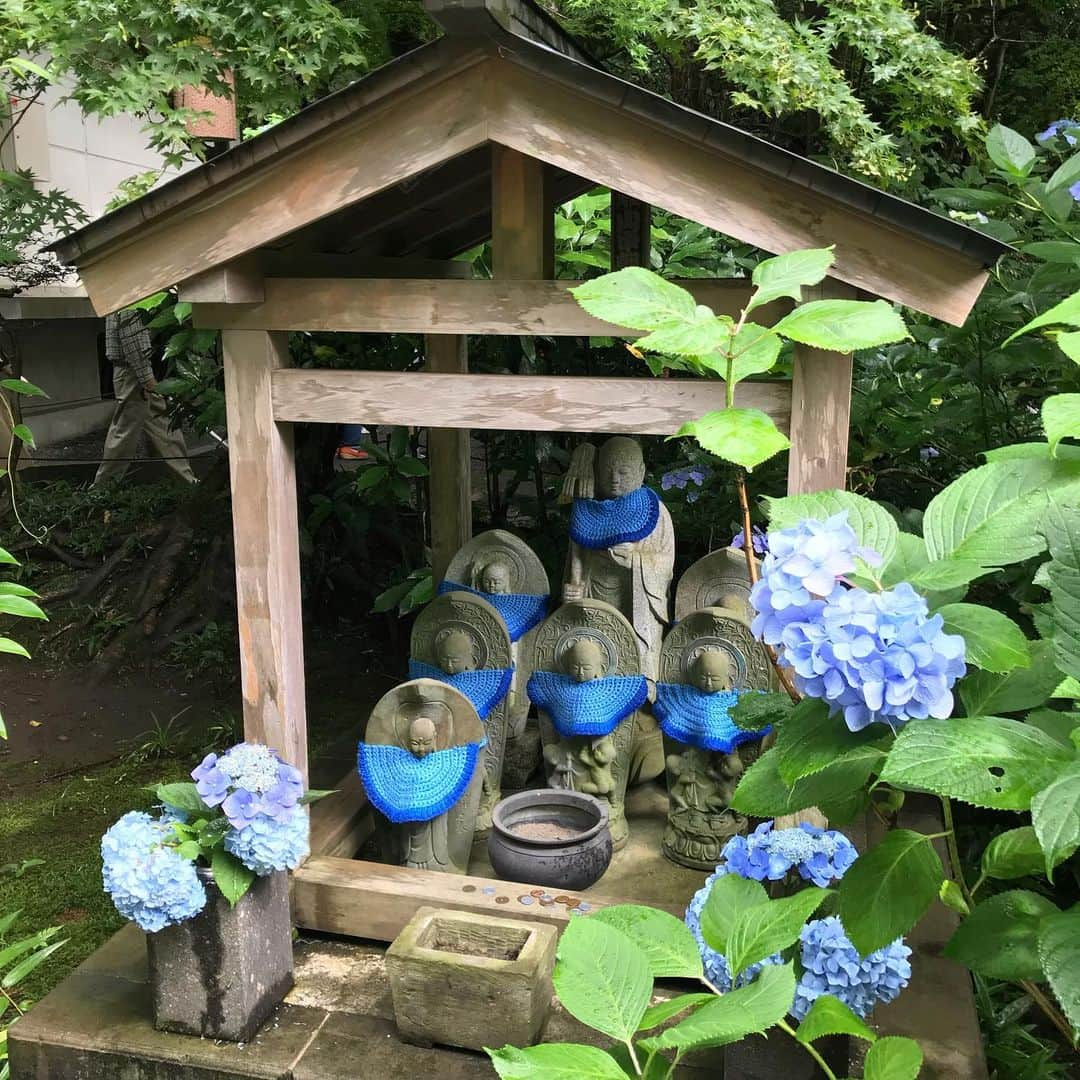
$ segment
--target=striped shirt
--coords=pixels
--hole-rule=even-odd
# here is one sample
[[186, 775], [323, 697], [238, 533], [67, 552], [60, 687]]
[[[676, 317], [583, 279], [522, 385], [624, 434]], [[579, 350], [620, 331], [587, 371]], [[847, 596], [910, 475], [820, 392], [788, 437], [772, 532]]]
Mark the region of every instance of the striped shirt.
[[138, 310], [122, 310], [106, 316], [105, 331], [106, 356], [113, 364], [129, 367], [140, 385], [145, 386], [155, 379], [152, 364], [152, 343], [151, 336]]

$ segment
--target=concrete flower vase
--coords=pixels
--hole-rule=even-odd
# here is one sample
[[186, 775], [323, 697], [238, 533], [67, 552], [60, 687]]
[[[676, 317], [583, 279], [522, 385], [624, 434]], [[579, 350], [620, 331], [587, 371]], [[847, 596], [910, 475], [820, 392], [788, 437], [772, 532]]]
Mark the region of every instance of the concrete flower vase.
[[211, 880], [207, 882], [208, 904], [197, 917], [147, 936], [154, 1023], [158, 1030], [238, 1042], [249, 1041], [293, 986], [292, 932], [287, 873], [281, 872], [256, 879], [248, 893], [232, 908]]
[[554, 926], [442, 909], [420, 908], [385, 953], [396, 1022], [402, 1041], [422, 1045], [443, 1044], [476, 1050], [507, 1045], [528, 1046], [537, 1043], [553, 997], [552, 981], [557, 935]]

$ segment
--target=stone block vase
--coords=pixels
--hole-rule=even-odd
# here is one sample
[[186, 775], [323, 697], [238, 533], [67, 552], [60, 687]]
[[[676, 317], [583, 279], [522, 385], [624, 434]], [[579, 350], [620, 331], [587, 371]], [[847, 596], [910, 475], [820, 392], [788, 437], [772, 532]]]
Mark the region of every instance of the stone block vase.
[[287, 872], [280, 872], [259, 878], [233, 908], [214, 884], [209, 871], [199, 869], [207, 888], [208, 903], [198, 917], [147, 936], [154, 1023], [158, 1030], [237, 1042], [249, 1041], [293, 986], [292, 930]]

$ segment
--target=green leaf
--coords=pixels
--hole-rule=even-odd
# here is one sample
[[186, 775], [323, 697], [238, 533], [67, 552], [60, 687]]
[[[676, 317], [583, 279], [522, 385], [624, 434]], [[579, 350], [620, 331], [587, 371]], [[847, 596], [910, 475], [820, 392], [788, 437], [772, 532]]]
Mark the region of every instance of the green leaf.
[[1072, 747], [1071, 733], [1080, 723], [1080, 714], [1068, 713], [1051, 708], [1032, 710], [1025, 718], [1026, 723], [1039, 729], [1056, 741], [1066, 747]]
[[1080, 845], [1080, 762], [1074, 762], [1045, 788], [1034, 796], [1031, 801], [1032, 824], [1044, 854], [1047, 877], [1053, 882], [1053, 868], [1074, 853]]
[[0, 546], [0, 564], [20, 566], [21, 564], [18, 560], [7, 551]]
[[1003, 347], [1008, 345], [1019, 337], [1034, 330], [1047, 326], [1063, 324], [1074, 327], [1080, 327], [1080, 290], [1040, 315], [1031, 320], [1007, 338], [1003, 343]]
[[31, 600], [23, 596], [9, 595], [0, 595], [0, 614], [5, 614], [28, 618], [33, 618], [47, 621], [48, 617], [42, 609]]
[[786, 692], [741, 693], [735, 705], [729, 709], [729, 716], [740, 729], [756, 732], [769, 726], [782, 724], [791, 713], [794, 707], [790, 697]]
[[850, 1035], [872, 1043], [879, 1037], [849, 1007], [832, 995], [824, 994], [815, 999], [809, 1010], [797, 1029], [796, 1038], [805, 1045], [809, 1045], [816, 1040], [831, 1035]]
[[639, 1029], [641, 1031], [648, 1031], [665, 1023], [677, 1015], [690, 1009], [696, 1009], [716, 999], [713, 993], [695, 993], [693, 994], [683, 994], [649, 1007], [644, 1014]]
[[787, 948], [797, 941], [804, 924], [830, 894], [831, 890], [809, 886], [790, 896], [750, 907], [742, 911], [735, 917], [724, 952], [733, 978], [745, 971], [750, 965]]
[[429, 475], [429, 470], [427, 465], [423, 462], [415, 458], [407, 456], [403, 456], [395, 462], [395, 466], [398, 472], [405, 476], [416, 477], [423, 477]]
[[24, 379], [4, 379], [0, 381], [0, 387], [10, 392], [27, 396], [38, 396], [47, 397], [44, 391], [35, 385]]
[[1042, 406], [1042, 417], [1044, 429], [1052, 452], [1056, 452], [1057, 447], [1063, 438], [1080, 438], [1080, 394], [1070, 393], [1053, 395], [1045, 399]]
[[566, 1043], [542, 1043], [535, 1046], [520, 1048], [507, 1046], [500, 1050], [485, 1049], [498, 1076], [506, 1080], [626, 1080], [626, 1075], [613, 1058], [604, 1051], [594, 1046]]
[[16, 655], [29, 659], [31, 658], [30, 653], [20, 644], [12, 639], [6, 637], [0, 636], [0, 653]]
[[823, 280], [834, 261], [833, 247], [819, 249], [805, 249], [763, 260], [753, 269], [752, 280], [755, 290], [745, 310], [747, 314], [755, 308], [783, 297], [788, 297], [799, 303], [802, 299], [802, 287], [817, 284]]
[[1027, 810], [1033, 795], [1053, 780], [1074, 755], [1039, 730], [1016, 720], [985, 716], [952, 719], [944, 722], [932, 720], [913, 720], [899, 733], [881, 772], [880, 780], [908, 790], [927, 791], [991, 809]]
[[1008, 880], [1022, 877], [1042, 871], [1046, 860], [1033, 826], [1022, 826], [999, 834], [985, 847], [981, 860], [981, 871], [984, 876], [1001, 880]]
[[1074, 700], [1080, 700], [1080, 680], [1070, 676], [1062, 680], [1055, 688], [1050, 696], [1054, 698], [1065, 698]]
[[390, 473], [389, 467], [385, 465], [369, 465], [364, 468], [355, 479], [354, 486], [358, 493], [372, 488], [388, 477]]
[[791, 963], [783, 965], [766, 965], [753, 983], [718, 997], [675, 1026], [650, 1039], [643, 1040], [641, 1045], [650, 1052], [665, 1049], [676, 1049], [683, 1053], [732, 1043], [753, 1033], [763, 1032], [783, 1019], [791, 1008], [795, 992], [795, 978]]
[[157, 785], [152, 789], [158, 802], [189, 814], [202, 815], [208, 815], [214, 812], [203, 801], [199, 795], [195, 783], [182, 783], [161, 784]]
[[789, 440], [778, 429], [770, 417], [760, 410], [747, 408], [732, 408], [707, 413], [698, 420], [687, 422], [673, 437], [690, 435], [694, 437], [703, 448], [721, 458], [750, 470], [790, 446]]
[[701, 913], [700, 925], [703, 938], [709, 947], [722, 954], [728, 951], [731, 935], [737, 919], [743, 912], [769, 903], [768, 892], [761, 883], [733, 874], [727, 874], [716, 879], [711, 886]]
[[945, 906], [958, 913], [965, 916], [970, 913], [970, 909], [959, 885], [951, 879], [944, 879], [939, 888], [939, 897]]
[[717, 317], [708, 307], [699, 306], [690, 318], [676, 319], [663, 324], [647, 335], [636, 340], [635, 344], [638, 349], [677, 356], [699, 356], [726, 350], [731, 339], [730, 319]]
[[581, 307], [593, 316], [617, 325], [643, 330], [653, 330], [677, 320], [693, 320], [698, 306], [692, 294], [658, 275], [641, 267], [629, 267], [590, 280], [570, 290]]
[[840, 760], [849, 752], [881, 738], [881, 731], [872, 725], [855, 734], [849, 730], [841, 714], [831, 715], [825, 702], [815, 698], [804, 698], [792, 711], [790, 717], [779, 730], [776, 743], [779, 757], [778, 771], [785, 784], [793, 785], [802, 778], [819, 772]]
[[910, 581], [924, 568], [930, 563], [925, 543], [921, 537], [909, 533], [901, 532], [896, 537], [896, 550], [892, 558], [884, 563], [879, 572], [883, 586], [891, 587], [903, 581]]
[[1040, 241], [1021, 245], [1020, 249], [1023, 253], [1051, 263], [1070, 264], [1080, 259], [1080, 244], [1069, 241]]
[[683, 921], [667, 912], [643, 905], [621, 904], [597, 910], [590, 921], [599, 921], [611, 926], [631, 939], [646, 955], [653, 978], [679, 978], [700, 979], [702, 974], [702, 962], [699, 949], [690, 931]]
[[928, 563], [907, 579], [916, 590], [925, 593], [951, 589], [966, 585], [977, 578], [1001, 569], [997, 567], [988, 567], [975, 560], [947, 558]]
[[885, 300], [867, 301], [834, 299], [814, 301], [801, 305], [774, 325], [773, 331], [784, 337], [819, 349], [846, 353], [900, 341], [909, 337], [907, 328], [901, 315]]
[[637, 1031], [650, 999], [652, 988], [649, 959], [641, 948], [619, 930], [591, 918], [570, 921], [558, 945], [557, 962], [553, 978], [555, 989], [561, 1002], [568, 1012], [581, 1022], [624, 1043]]
[[242, 864], [238, 858], [219, 847], [213, 852], [211, 866], [215, 883], [231, 906], [235, 905], [250, 888], [256, 877], [255, 873]]
[[882, 841], [859, 857], [846, 872], [839, 885], [839, 916], [851, 942], [863, 956], [890, 943], [913, 927], [938, 896], [940, 885], [945, 876], [940, 859], [932, 844], [923, 834], [897, 828], [888, 833]]
[[866, 1058], [863, 1075], [864, 1080], [916, 1080], [922, 1068], [923, 1054], [917, 1042], [913, 1039], [901, 1036], [887, 1036], [879, 1039], [871, 1047]]
[[[781, 350], [782, 340], [770, 330], [752, 323], [746, 323], [730, 345], [733, 357], [732, 381], [736, 383], [752, 375], [766, 372], [772, 369]], [[725, 369], [721, 366], [720, 371], [721, 375], [725, 375]]]
[[1037, 950], [1037, 933], [1042, 919], [1058, 910], [1050, 901], [1030, 891], [1012, 890], [997, 895], [975, 906], [970, 916], [963, 920], [944, 948], [944, 955], [962, 964], [978, 974], [991, 978], [1010, 980], [1034, 979], [1041, 980], [1041, 970]]
[[1080, 676], [1080, 508], [1055, 495], [1050, 498], [1042, 525], [1042, 531], [1047, 541], [1052, 558], [1047, 568], [1052, 604], [1051, 609], [1054, 650], [1057, 665], [1065, 675]]
[[1043, 973], [1050, 985], [1074, 1031], [1080, 1030], [1080, 906], [1074, 906], [1067, 911], [1048, 915], [1041, 923], [1038, 934], [1037, 947]]
[[67, 943], [65, 939], [53, 943], [26, 957], [18, 964], [11, 968], [0, 981], [0, 988], [9, 989], [17, 985], [54, 953]]
[[177, 846], [177, 851], [180, 856], [186, 859], [191, 860], [197, 859], [201, 852], [200, 844], [194, 840], [187, 840]]
[[1013, 201], [1008, 195], [998, 192], [980, 189], [962, 188], [943, 188], [932, 190], [929, 194], [937, 198], [951, 208], [963, 210], [972, 209], [980, 210], [995, 209], [1009, 204]]
[[1055, 337], [1055, 342], [1060, 349], [1075, 363], [1080, 364], [1080, 331], [1061, 331]]
[[781, 498], [767, 497], [765, 501], [771, 529], [782, 529], [794, 526], [801, 520], [809, 518], [822, 520], [842, 512], [847, 513], [847, 522], [856, 535], [859, 545], [876, 551], [881, 557], [883, 567], [889, 565], [896, 553], [899, 531], [894, 518], [881, 506], [869, 499], [851, 492], [834, 489], [812, 493], [786, 496]]
[[27, 587], [15, 582], [5, 581], [0, 581], [0, 596], [5, 595], [32, 598], [38, 597], [37, 593]]
[[1036, 160], [1036, 152], [1033, 146], [1024, 136], [1012, 129], [997, 123], [989, 133], [986, 139], [986, 149], [993, 163], [1011, 175], [1020, 178], [1027, 176]]
[[36, 449], [36, 446], [32, 432], [25, 424], [17, 424], [12, 429], [12, 434], [26, 445], [32, 449]]
[[965, 603], [948, 604], [937, 611], [943, 618], [946, 632], [963, 636], [966, 645], [965, 659], [968, 663], [993, 672], [1006, 673], [1018, 667], [1030, 667], [1029, 643], [1020, 627], [1003, 613], [989, 607]]
[[[1052, 192], [1060, 188], [1067, 187], [1080, 180], [1080, 152], [1065, 160], [1054, 172], [1046, 182], [1047, 191]], [[1080, 245], [1073, 245], [1075, 250], [1080, 254]]]
[[1031, 664], [1026, 668], [1018, 668], [1006, 674], [983, 671], [972, 672], [959, 682], [960, 696], [969, 715], [1018, 712], [1042, 705], [1050, 696], [1060, 681], [1060, 674], [1055, 662], [1054, 643], [1049, 641], [1033, 641], [1029, 646]]

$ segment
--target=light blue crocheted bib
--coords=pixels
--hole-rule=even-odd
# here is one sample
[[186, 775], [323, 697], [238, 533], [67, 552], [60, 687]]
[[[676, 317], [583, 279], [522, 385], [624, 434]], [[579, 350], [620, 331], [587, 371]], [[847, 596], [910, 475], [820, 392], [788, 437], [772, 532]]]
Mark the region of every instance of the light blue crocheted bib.
[[619, 544], [637, 542], [649, 536], [656, 529], [660, 513], [660, 498], [652, 489], [643, 486], [628, 494], [613, 499], [601, 500], [579, 498], [574, 500], [570, 520], [570, 537], [580, 546], [596, 550], [609, 548]]
[[700, 748], [728, 753], [739, 745], [760, 739], [771, 731], [771, 726], [756, 732], [739, 728], [730, 717], [729, 710], [737, 703], [740, 692], [735, 690], [706, 693], [689, 684], [657, 683], [654, 713], [664, 733], [675, 741]]
[[484, 592], [454, 581], [445, 580], [438, 587], [438, 595], [459, 590], [479, 596], [496, 608], [503, 620], [512, 642], [515, 642], [544, 619], [547, 613], [549, 594], [497, 594]]
[[648, 689], [645, 677], [641, 675], [611, 676], [580, 683], [561, 673], [536, 670], [528, 682], [527, 693], [533, 703], [549, 715], [558, 733], [567, 737], [576, 735], [599, 736], [610, 734], [620, 722], [636, 711], [647, 699]]
[[456, 746], [418, 758], [402, 747], [387, 745], [374, 745], [361, 742], [358, 748], [358, 768], [368, 799], [375, 808], [394, 823], [427, 821], [450, 809], [463, 795], [472, 778], [483, 742]]
[[481, 720], [486, 720], [493, 709], [503, 700], [510, 688], [514, 671], [513, 667], [502, 669], [484, 669], [449, 675], [437, 667], [410, 658], [408, 668], [410, 679], [427, 678], [438, 680], [455, 688], [468, 697], [476, 709]]

